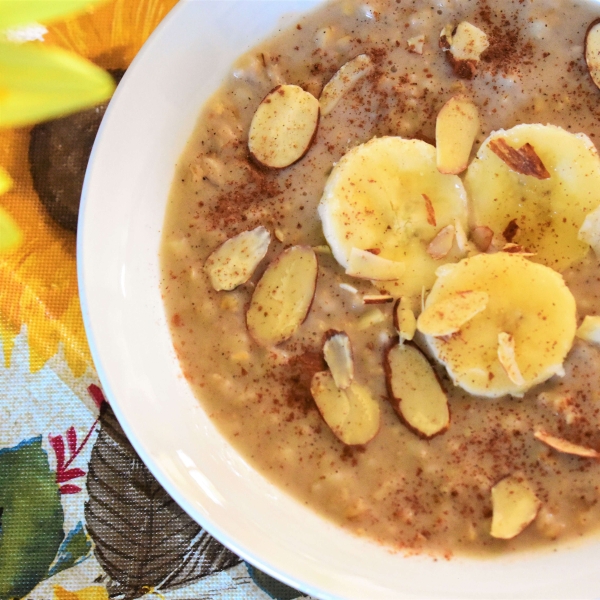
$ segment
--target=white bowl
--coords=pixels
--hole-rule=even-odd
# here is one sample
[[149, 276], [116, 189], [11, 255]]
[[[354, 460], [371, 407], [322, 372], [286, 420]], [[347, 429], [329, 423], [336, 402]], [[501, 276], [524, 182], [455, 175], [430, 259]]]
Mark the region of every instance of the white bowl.
[[354, 599], [377, 598], [590, 598], [599, 595], [597, 569], [600, 547], [597, 541], [551, 553], [521, 555], [483, 561], [460, 559], [434, 561], [423, 556], [407, 558], [349, 534], [317, 516], [260, 476], [232, 449], [208, 419], [183, 378], [173, 350], [160, 295], [158, 250], [165, 206], [176, 163], [193, 128], [201, 106], [219, 84], [233, 60], [278, 26], [282, 15], [309, 9], [320, 0], [220, 0], [190, 0], [181, 2], [156, 31], [128, 70], [109, 108], [96, 141], [85, 182], [78, 237], [78, 272], [84, 319], [94, 359], [106, 395], [131, 442], [155, 476], [180, 505], [211, 534], [251, 563], [289, 584], [318, 597]]

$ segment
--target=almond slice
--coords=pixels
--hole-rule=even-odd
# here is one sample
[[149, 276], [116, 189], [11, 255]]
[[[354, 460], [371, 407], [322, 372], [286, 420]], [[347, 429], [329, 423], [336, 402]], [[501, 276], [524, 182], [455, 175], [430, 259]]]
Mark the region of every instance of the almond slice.
[[516, 358], [514, 337], [506, 332], [500, 332], [498, 335], [498, 358], [500, 363], [506, 372], [510, 380], [516, 385], [524, 385], [525, 381], [518, 365]]
[[600, 258], [600, 207], [598, 207], [587, 214], [578, 232], [578, 239], [590, 245], [596, 256], [596, 257]]
[[216, 291], [227, 290], [232, 290], [249, 280], [256, 268], [267, 252], [271, 238], [269, 231], [263, 225], [252, 230], [243, 232], [227, 240], [211, 253], [204, 265], [204, 269], [209, 277], [211, 284]]
[[359, 278], [381, 281], [392, 281], [401, 278], [405, 270], [405, 264], [399, 262], [386, 259], [366, 250], [363, 250], [353, 247], [350, 252], [346, 274]]
[[425, 355], [411, 342], [402, 344], [396, 343], [388, 351], [385, 356], [384, 365], [389, 400], [402, 421], [414, 432], [418, 435], [425, 438], [431, 438], [443, 432], [449, 427], [450, 415], [446, 393], [442, 388], [435, 372]]
[[338, 439], [345, 444], [350, 445], [365, 444], [375, 437], [380, 428], [380, 407], [367, 388], [354, 382], [345, 390], [339, 389], [336, 385], [332, 375], [328, 370], [315, 373], [311, 382], [311, 393], [324, 420]]
[[553, 436], [544, 430], [538, 430], [534, 432], [534, 437], [550, 447], [560, 452], [577, 456], [591, 458], [598, 458], [600, 455], [596, 450], [578, 445], [558, 437]]
[[361, 54], [344, 64], [334, 75], [324, 87], [319, 100], [322, 115], [326, 116], [333, 110], [341, 98], [355, 85], [357, 81], [372, 71], [373, 64], [369, 56], [365, 54]]
[[340, 389], [344, 390], [349, 387], [354, 378], [354, 367], [352, 349], [349, 337], [345, 332], [340, 332], [332, 330], [326, 334], [326, 339], [323, 346], [323, 350], [324, 358], [334, 379], [336, 386]]
[[410, 302], [405, 296], [396, 301], [393, 312], [393, 324], [399, 335], [401, 343], [406, 340], [412, 340], [416, 331], [417, 323], [415, 315], [410, 306]]
[[530, 252], [522, 246], [518, 244], [512, 243], [507, 243], [502, 247], [501, 251], [506, 253], [513, 254], [518, 254], [525, 257], [530, 256], [535, 256], [536, 252]]
[[600, 19], [595, 19], [589, 26], [585, 35], [584, 50], [584, 54], [589, 73], [595, 85], [600, 89]]
[[467, 168], [468, 163], [474, 141], [480, 129], [479, 112], [477, 106], [466, 97], [460, 95], [451, 98], [445, 103], [438, 114], [436, 121], [436, 153], [437, 167], [440, 172], [446, 174], [459, 174]]
[[249, 333], [257, 343], [263, 346], [273, 346], [290, 338], [306, 318], [314, 297], [318, 268], [316, 256], [313, 250], [306, 246], [293, 246], [284, 251], [269, 265], [255, 288], [246, 316], [246, 322]]
[[489, 43], [487, 35], [480, 29], [464, 20], [455, 28], [451, 25], [447, 25], [441, 30], [439, 45], [446, 52], [446, 56], [454, 71], [457, 76], [463, 78], [470, 79], [475, 75], [478, 63], [483, 52], [489, 47]]
[[576, 336], [590, 343], [600, 345], [600, 316], [592, 315], [586, 315], [581, 325], [576, 332]]
[[455, 229], [453, 225], [448, 225], [441, 229], [429, 244], [427, 248], [427, 253], [435, 260], [439, 260], [445, 257], [451, 250], [454, 242], [455, 234]]
[[422, 55], [425, 41], [425, 34], [420, 34], [407, 40], [407, 49], [411, 52], [417, 54]]
[[550, 174], [547, 170], [531, 144], [526, 143], [518, 149], [509, 146], [504, 138], [499, 137], [489, 141], [489, 148], [512, 170], [518, 173], [534, 177], [541, 180], [550, 178]]
[[373, 304], [383, 304], [393, 302], [394, 299], [393, 296], [386, 294], [366, 294], [362, 297], [364, 305]]
[[276, 169], [284, 168], [294, 163], [304, 156], [314, 140], [319, 122], [319, 102], [314, 96], [295, 85], [281, 85], [274, 88], [261, 102], [252, 119], [249, 132], [248, 148], [253, 158], [261, 165]]
[[442, 301], [431, 304], [421, 313], [417, 321], [417, 329], [427, 335], [438, 337], [450, 335], [457, 332], [465, 324], [486, 308], [489, 300], [489, 294], [483, 291], [467, 290], [453, 294]]
[[525, 479], [517, 476], [509, 476], [499, 481], [491, 490], [493, 511], [491, 529], [490, 533], [492, 537], [500, 539], [512, 539], [523, 531], [537, 516], [541, 503], [534, 493]]
[[489, 248], [492, 243], [493, 237], [493, 231], [489, 227], [485, 226], [478, 226], [473, 229], [471, 233], [471, 238], [477, 249], [482, 252], [486, 252]]

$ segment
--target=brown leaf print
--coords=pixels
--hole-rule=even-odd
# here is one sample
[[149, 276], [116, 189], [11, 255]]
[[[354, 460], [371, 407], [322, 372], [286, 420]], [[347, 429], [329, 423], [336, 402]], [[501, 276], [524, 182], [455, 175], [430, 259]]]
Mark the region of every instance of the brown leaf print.
[[107, 586], [111, 598], [117, 600], [134, 600], [154, 589], [165, 590], [188, 585], [200, 579], [238, 564], [240, 559], [214, 539], [184, 512], [158, 483], [135, 452], [117, 421], [109, 405], [104, 403], [100, 415], [101, 430], [93, 450], [88, 469], [87, 488], [89, 499], [85, 506], [86, 527], [94, 543], [95, 556], [112, 581]]

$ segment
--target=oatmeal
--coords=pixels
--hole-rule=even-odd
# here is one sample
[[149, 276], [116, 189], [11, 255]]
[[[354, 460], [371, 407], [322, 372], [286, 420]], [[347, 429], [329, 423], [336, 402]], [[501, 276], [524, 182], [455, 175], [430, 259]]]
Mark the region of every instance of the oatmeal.
[[[431, 5], [421, 1], [341, 0], [327, 4], [240, 58], [220, 89], [206, 105], [177, 169], [165, 219], [161, 252], [164, 300], [176, 351], [187, 381], [225, 437], [257, 470], [305, 504], [350, 531], [404, 551], [487, 555], [573, 540], [597, 530], [600, 524], [600, 412], [598, 323], [588, 319], [600, 314], [600, 264], [591, 248], [595, 242], [594, 210], [600, 203], [600, 169], [579, 173], [590, 185], [569, 187], [575, 166], [595, 162], [600, 92], [590, 76], [584, 48], [585, 33], [598, 14], [592, 3], [444, 1]], [[501, 288], [443, 291], [443, 276], [457, 264], [490, 270], [503, 263], [523, 265], [524, 279], [508, 294]], [[374, 203], [372, 189], [387, 178], [415, 188], [401, 204], [390, 204], [382, 191], [375, 204], [349, 215], [348, 205], [359, 206], [350, 188]], [[467, 373], [463, 356], [484, 360], [471, 346], [485, 323], [494, 350], [479, 379]], [[547, 323], [556, 337], [535, 348], [537, 330], [527, 319], [530, 313]], [[436, 301], [450, 301], [454, 321], [436, 316], [429, 307]], [[570, 141], [546, 143], [549, 127], [522, 129], [526, 124], [550, 124]], [[278, 127], [272, 144], [254, 117], [265, 98], [261, 119]], [[548, 292], [537, 292], [528, 265], [548, 275]], [[581, 159], [559, 162], [571, 143]], [[274, 315], [268, 299], [280, 294], [281, 311]], [[557, 289], [563, 304], [544, 313]], [[542, 201], [558, 196], [568, 211]], [[505, 507], [518, 495], [520, 512]], [[489, 326], [493, 314], [513, 315]], [[439, 132], [459, 130], [458, 140]], [[358, 163], [367, 175], [355, 181]], [[529, 338], [527, 352], [522, 353], [524, 331]], [[422, 397], [433, 399], [425, 411]]]

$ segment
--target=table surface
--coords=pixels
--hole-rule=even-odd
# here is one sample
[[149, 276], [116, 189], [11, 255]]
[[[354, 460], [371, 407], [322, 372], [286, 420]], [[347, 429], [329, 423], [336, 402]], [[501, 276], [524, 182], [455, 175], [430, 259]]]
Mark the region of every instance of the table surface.
[[[12, 217], [24, 235], [19, 247], [0, 253], [0, 600], [27, 598], [39, 600], [89, 600], [159, 598], [167, 600], [290, 599], [304, 596], [250, 566], [203, 531], [166, 494], [139, 459], [123, 433], [103, 395], [92, 362], [82, 322], [77, 289], [74, 226], [77, 206], [68, 197], [80, 183], [101, 111], [94, 110], [30, 128], [0, 130], [0, 165], [9, 172], [14, 182], [12, 190], [0, 196], [0, 207]], [[116, 74], [125, 70], [148, 36], [177, 0], [111, 0], [76, 18], [48, 26], [43, 41], [74, 51]]]

